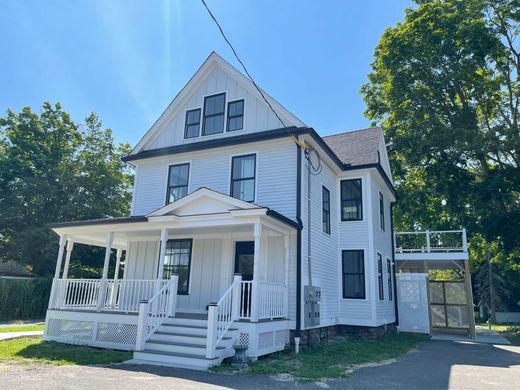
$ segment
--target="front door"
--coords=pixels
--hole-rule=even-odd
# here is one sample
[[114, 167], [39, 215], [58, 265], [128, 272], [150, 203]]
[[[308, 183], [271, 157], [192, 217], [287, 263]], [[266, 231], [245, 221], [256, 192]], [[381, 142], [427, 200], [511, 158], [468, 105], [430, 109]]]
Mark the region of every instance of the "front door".
[[238, 273], [242, 275], [242, 280], [247, 281], [251, 281], [253, 278], [254, 249], [254, 241], [244, 241], [240, 242], [235, 242], [235, 273]]
[[[253, 281], [254, 249], [254, 241], [248, 241], [246, 242], [235, 242], [235, 273], [242, 274], [242, 281]], [[240, 295], [241, 296], [240, 311], [240, 317], [245, 318], [249, 318], [251, 314], [251, 305], [252, 283], [242, 283]]]

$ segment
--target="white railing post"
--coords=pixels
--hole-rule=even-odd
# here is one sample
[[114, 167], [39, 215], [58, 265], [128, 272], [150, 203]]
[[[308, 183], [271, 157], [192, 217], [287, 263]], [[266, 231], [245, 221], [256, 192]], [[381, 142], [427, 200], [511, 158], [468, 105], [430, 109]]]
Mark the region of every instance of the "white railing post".
[[427, 252], [431, 252], [430, 235], [430, 231], [428, 230], [426, 230], [426, 240]]
[[468, 251], [467, 242], [467, 233], [465, 228], [463, 228], [462, 231], [462, 246], [463, 252], [467, 252]]
[[176, 310], [177, 297], [178, 281], [178, 275], [175, 274], [170, 277], [173, 281], [170, 288], [169, 295], [170, 300], [169, 315], [171, 317], [175, 316]]
[[60, 275], [63, 256], [65, 245], [67, 239], [67, 235], [61, 235], [59, 242], [59, 249], [54, 277], [52, 285], [48, 309], [54, 308], [56, 303], [57, 289], [59, 289], [59, 285], [58, 280]]
[[235, 274], [234, 279], [234, 286], [232, 294], [232, 320], [234, 321], [238, 319], [240, 315], [241, 297], [241, 289], [242, 275], [240, 274]]
[[217, 303], [213, 302], [209, 304], [208, 311], [208, 323], [206, 345], [206, 358], [211, 359], [215, 357], [216, 350], [217, 334], [217, 325], [218, 319], [217, 312], [218, 308]]
[[106, 248], [105, 255], [104, 264], [98, 299], [96, 311], [101, 311], [104, 307], [106, 298], [107, 288], [107, 280], [109, 264], [114, 234], [112, 231], [107, 234]]
[[141, 301], [139, 304], [139, 313], [137, 327], [136, 350], [139, 351], [144, 349], [145, 339], [145, 334], [147, 326], [147, 321], [149, 308], [148, 307], [148, 301]]

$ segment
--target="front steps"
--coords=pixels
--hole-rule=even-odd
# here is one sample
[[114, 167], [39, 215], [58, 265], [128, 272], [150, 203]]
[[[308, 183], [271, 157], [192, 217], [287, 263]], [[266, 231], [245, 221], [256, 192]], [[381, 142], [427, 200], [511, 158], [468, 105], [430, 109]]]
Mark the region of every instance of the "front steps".
[[237, 329], [230, 329], [217, 348], [216, 353], [217, 357], [213, 359], [209, 359], [205, 357], [206, 351], [207, 317], [200, 315], [192, 315], [180, 313], [177, 316], [168, 318], [147, 341], [143, 350], [134, 352], [134, 358], [131, 363], [149, 364], [205, 370], [211, 366], [220, 364], [224, 358], [233, 356], [235, 352], [233, 348], [233, 344], [236, 338]]

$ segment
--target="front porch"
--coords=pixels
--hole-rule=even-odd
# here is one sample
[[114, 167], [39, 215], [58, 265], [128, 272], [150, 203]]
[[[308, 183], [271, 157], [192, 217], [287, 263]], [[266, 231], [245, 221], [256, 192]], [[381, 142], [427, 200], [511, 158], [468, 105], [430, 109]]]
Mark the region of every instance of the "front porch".
[[[215, 359], [221, 346], [230, 336], [242, 343], [256, 341], [256, 345], [250, 345], [249, 355], [256, 358], [260, 352], [257, 329], [273, 322], [272, 347], [276, 338], [279, 346], [288, 341], [289, 315], [289, 268], [293, 262], [296, 226], [289, 220], [267, 209], [208, 190], [203, 188], [146, 216], [116, 220], [54, 225], [53, 230], [61, 236], [56, 269], [46, 321], [45, 338], [50, 340], [140, 351], [148, 349], [155, 332], [170, 323], [178, 327], [190, 317], [200, 327], [204, 327], [204, 358]], [[103, 246], [106, 251], [101, 279], [70, 279], [68, 273], [75, 243]], [[107, 275], [110, 268], [115, 270], [114, 275]]]

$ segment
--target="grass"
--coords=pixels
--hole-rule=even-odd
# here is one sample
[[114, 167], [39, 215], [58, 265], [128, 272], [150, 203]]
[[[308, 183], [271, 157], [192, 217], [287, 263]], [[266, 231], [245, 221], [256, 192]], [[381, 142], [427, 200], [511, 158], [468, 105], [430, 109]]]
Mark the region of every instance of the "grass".
[[[395, 358], [413, 348], [420, 342], [427, 340], [428, 336], [401, 333], [393, 335], [386, 335], [374, 340], [363, 338], [350, 339], [339, 341], [332, 341], [325, 345], [307, 349], [298, 354], [286, 351], [273, 354], [265, 358], [260, 359], [249, 367], [240, 373], [263, 374], [289, 374], [301, 381], [312, 381], [333, 378], [341, 378], [349, 376], [352, 371], [353, 366], [366, 363], [374, 363]], [[232, 373], [236, 371], [229, 364], [211, 368], [216, 372]]]
[[131, 359], [133, 353], [124, 351], [119, 351], [72, 345], [53, 342], [44, 342], [41, 336], [36, 337], [25, 337], [0, 341], [0, 363], [15, 362], [15, 363], [32, 364], [69, 365], [90, 365], [116, 363]]
[[0, 333], [13, 332], [37, 331], [43, 331], [44, 327], [44, 324], [39, 324], [35, 325], [24, 325], [8, 327], [0, 327]]
[[[492, 324], [490, 329], [494, 330], [510, 341], [511, 344], [515, 346], [520, 346], [520, 325], [496, 324]], [[478, 324], [478, 325], [487, 329], [489, 328], [487, 323]]]

